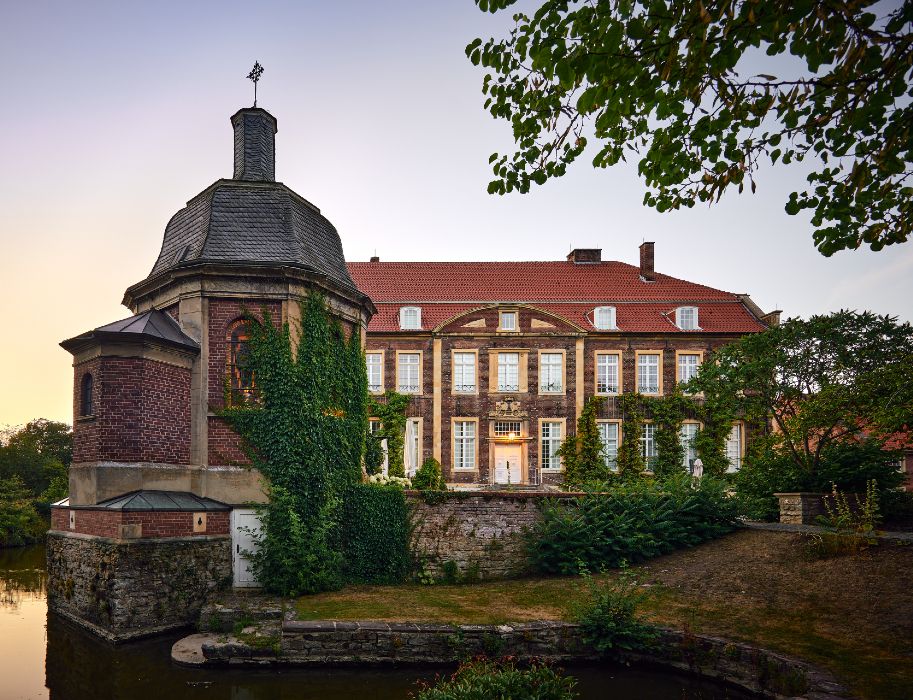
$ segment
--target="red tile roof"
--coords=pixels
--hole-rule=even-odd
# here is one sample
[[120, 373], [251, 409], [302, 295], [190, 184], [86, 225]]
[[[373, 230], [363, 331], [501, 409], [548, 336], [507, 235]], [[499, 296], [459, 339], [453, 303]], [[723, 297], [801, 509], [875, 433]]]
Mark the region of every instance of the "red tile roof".
[[738, 295], [660, 274], [651, 282], [641, 281], [639, 267], [619, 262], [583, 264], [561, 261], [541, 262], [364, 262], [348, 263], [349, 272], [358, 287], [372, 298], [379, 311], [368, 326], [371, 332], [399, 331], [398, 315], [400, 306], [413, 304], [422, 307], [422, 328], [429, 331], [463, 312], [497, 303], [527, 304], [560, 316], [587, 330], [594, 330], [590, 320], [593, 308], [599, 305], [614, 305], [617, 310], [617, 326], [623, 332], [681, 332], [674, 326], [674, 308], [688, 303], [698, 307], [701, 330], [706, 333], [741, 333], [762, 331], [765, 326], [748, 310]]

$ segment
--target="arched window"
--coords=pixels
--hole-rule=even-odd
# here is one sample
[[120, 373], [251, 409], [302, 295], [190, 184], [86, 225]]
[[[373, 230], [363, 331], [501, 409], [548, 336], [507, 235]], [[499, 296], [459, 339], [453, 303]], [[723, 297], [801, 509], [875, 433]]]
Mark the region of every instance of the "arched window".
[[246, 323], [240, 322], [231, 327], [228, 338], [227, 367], [230, 392], [229, 397], [229, 404], [240, 404], [253, 397], [255, 384], [253, 371], [250, 365], [249, 329]]
[[80, 416], [84, 417], [94, 415], [93, 396], [94, 386], [93, 388], [94, 381], [91, 373], [87, 373], [82, 376], [80, 391]]

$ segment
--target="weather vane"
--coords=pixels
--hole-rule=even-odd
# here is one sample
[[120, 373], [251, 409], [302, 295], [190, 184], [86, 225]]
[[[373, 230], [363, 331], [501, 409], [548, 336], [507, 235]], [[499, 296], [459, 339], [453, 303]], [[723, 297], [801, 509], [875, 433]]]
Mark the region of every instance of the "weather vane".
[[264, 68], [256, 60], [253, 68], [247, 76], [254, 84], [254, 102], [253, 106], [257, 107], [257, 84], [264, 70]]

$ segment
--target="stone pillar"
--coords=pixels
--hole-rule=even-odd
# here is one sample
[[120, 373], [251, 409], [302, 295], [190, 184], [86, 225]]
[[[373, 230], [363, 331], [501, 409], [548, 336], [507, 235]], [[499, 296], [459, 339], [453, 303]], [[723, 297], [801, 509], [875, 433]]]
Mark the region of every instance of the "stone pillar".
[[795, 492], [793, 493], [777, 493], [773, 494], [779, 499], [780, 517], [780, 523], [797, 524], [817, 524], [817, 517], [825, 514], [824, 503], [824, 494], [812, 492]]

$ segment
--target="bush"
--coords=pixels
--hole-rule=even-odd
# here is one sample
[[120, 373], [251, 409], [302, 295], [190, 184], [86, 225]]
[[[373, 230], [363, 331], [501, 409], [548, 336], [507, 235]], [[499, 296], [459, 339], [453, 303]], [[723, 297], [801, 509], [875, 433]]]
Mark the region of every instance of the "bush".
[[826, 515], [818, 518], [820, 524], [826, 528], [823, 532], [810, 534], [806, 538], [806, 554], [813, 558], [820, 558], [858, 553], [867, 548], [878, 544], [875, 529], [881, 519], [876, 484], [873, 479], [866, 486], [865, 495], [861, 497], [857, 494], [851, 499], [834, 487], [830, 496], [824, 500]]
[[4, 480], [0, 480], [0, 547], [8, 547], [21, 546], [38, 542], [47, 530], [47, 524], [39, 515], [35, 509], [26, 487], [17, 475]]
[[443, 476], [440, 463], [434, 457], [428, 457], [422, 464], [412, 479], [412, 486], [414, 489], [427, 491], [446, 491], [447, 487], [446, 482]]
[[695, 545], [729, 532], [736, 527], [736, 503], [727, 495], [724, 483], [707, 477], [697, 483], [683, 474], [662, 483], [643, 481], [615, 487], [604, 493], [593, 493], [577, 498], [546, 502], [543, 506], [543, 518], [527, 535], [527, 547], [533, 569], [546, 574], [575, 575], [582, 569], [595, 571], [618, 566], [624, 561], [638, 561], [669, 552], [679, 547]]
[[598, 584], [589, 574], [583, 574], [590, 589], [590, 599], [579, 609], [576, 617], [584, 640], [591, 647], [604, 654], [617, 650], [632, 651], [648, 649], [658, 637], [658, 628], [637, 618], [636, 612], [645, 595], [638, 587], [633, 575], [625, 566], [617, 579]]
[[402, 488], [394, 485], [357, 484], [344, 493], [340, 535], [345, 564], [344, 568], [346, 581], [352, 583], [379, 584], [393, 584], [403, 582], [409, 574], [412, 562], [409, 547], [411, 529], [409, 508]]
[[530, 700], [571, 700], [577, 696], [574, 689], [576, 682], [545, 663], [534, 663], [526, 668], [520, 668], [511, 660], [494, 661], [478, 659], [462, 664], [452, 676], [438, 682], [434, 687], [423, 687], [416, 696], [417, 700], [486, 700], [491, 699]]

